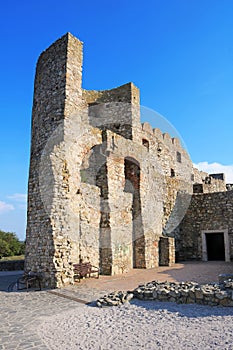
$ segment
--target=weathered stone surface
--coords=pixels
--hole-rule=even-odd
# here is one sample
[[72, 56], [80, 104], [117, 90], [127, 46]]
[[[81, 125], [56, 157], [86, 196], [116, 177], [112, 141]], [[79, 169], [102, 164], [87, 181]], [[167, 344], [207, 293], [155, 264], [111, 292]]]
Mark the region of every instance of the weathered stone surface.
[[133, 297], [138, 299], [147, 301], [151, 300], [175, 302], [180, 304], [187, 303], [195, 303], [212, 306], [233, 306], [232, 291], [224, 288], [224, 286], [216, 283], [200, 285], [194, 282], [188, 282], [174, 283], [153, 281], [143, 285], [141, 285], [132, 292], [114, 292], [104, 296], [104, 297], [97, 300], [96, 306], [100, 307], [105, 306], [115, 306], [120, 305], [127, 301], [130, 301]]
[[[163, 232], [170, 232], [172, 227], [180, 221], [176, 214], [171, 215], [179, 191], [192, 194], [192, 183], [190, 178], [193, 168], [188, 155], [178, 142], [174, 142], [168, 134], [162, 136], [154, 132], [148, 123], [140, 124], [139, 91], [132, 83], [107, 91], [89, 91], [82, 89], [82, 43], [77, 39], [68, 33], [42, 53], [37, 64], [34, 92], [31, 155], [28, 194], [27, 242], [25, 268], [42, 273], [44, 286], [61, 286], [73, 282], [72, 264], [81, 260], [86, 261], [90, 260], [93, 265], [100, 267], [101, 273], [108, 274], [122, 273], [134, 267], [141, 268], [151, 268], [160, 265], [170, 265], [175, 262], [174, 238], [163, 237]], [[171, 179], [171, 168], [175, 174]]]
[[134, 296], [134, 294], [130, 292], [126, 292], [118, 291], [119, 292], [114, 292], [104, 296], [96, 301], [96, 306], [100, 307], [107, 306], [116, 306], [121, 305], [125, 303], [130, 301]]
[[[175, 232], [176, 240], [176, 250], [180, 260], [201, 260], [205, 261], [208, 260], [208, 252], [206, 240], [206, 234], [213, 234], [220, 233], [223, 237], [224, 251], [221, 260], [230, 261], [233, 259], [233, 191], [224, 191], [226, 192], [209, 193], [197, 194], [193, 195], [191, 202], [186, 214], [181, 223]], [[215, 257], [217, 261], [219, 258]]]
[[139, 287], [134, 290], [134, 297], [143, 300], [150, 300], [167, 301], [181, 303], [195, 303], [213, 306], [216, 305], [229, 306], [233, 306], [232, 296], [232, 292], [227, 289], [222, 285], [216, 283], [203, 285], [200, 285], [194, 282], [188, 282], [174, 283], [153, 281], [145, 285]]
[[[115, 274], [125, 272], [132, 268], [152, 268], [159, 265], [168, 266], [175, 262], [175, 245], [173, 232], [183, 217], [190, 202], [194, 183], [200, 182], [205, 193], [224, 189], [225, 183], [220, 176], [203, 174], [194, 169], [188, 154], [179, 141], [168, 134], [152, 128], [149, 124], [140, 122], [140, 97], [139, 90], [132, 82], [110, 90], [100, 91], [89, 91], [82, 88], [82, 43], [68, 32], [41, 54], [38, 61], [35, 80], [32, 122], [31, 156], [28, 189], [28, 207], [25, 269], [40, 273], [43, 277], [43, 284], [47, 287], [59, 287], [74, 282], [73, 264], [82, 261], [89, 261], [100, 269], [101, 274]], [[197, 246], [193, 225], [188, 225], [192, 230], [185, 233], [185, 238], [179, 232], [177, 249], [189, 256], [189, 244], [196, 249], [196, 258], [200, 255]], [[163, 291], [160, 298], [167, 298], [167, 291]], [[153, 291], [146, 293], [148, 298], [153, 298]], [[228, 209], [232, 212], [231, 201], [227, 201]], [[210, 212], [216, 214], [213, 207], [209, 206]], [[197, 203], [199, 213], [201, 204]], [[219, 220], [220, 212], [216, 216]]]
[[0, 261], [0, 271], [11, 271], [20, 270], [24, 270], [24, 260], [13, 260], [11, 261]]

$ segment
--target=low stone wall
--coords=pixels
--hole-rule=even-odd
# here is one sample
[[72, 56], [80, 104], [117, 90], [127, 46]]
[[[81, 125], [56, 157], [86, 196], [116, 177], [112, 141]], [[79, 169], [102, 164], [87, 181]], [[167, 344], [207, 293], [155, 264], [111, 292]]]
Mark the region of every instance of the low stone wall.
[[114, 292], [105, 296], [97, 301], [97, 307], [108, 306], [115, 306], [131, 300], [133, 297], [142, 300], [152, 300], [165, 302], [188, 303], [195, 303], [212, 306], [233, 306], [233, 279], [229, 278], [225, 280], [223, 275], [222, 281], [220, 278], [220, 283], [216, 283], [200, 285], [195, 282], [182, 282], [178, 283], [170, 282], [163, 282], [153, 281], [143, 285], [139, 285], [133, 292]]
[[148, 300], [167, 301], [179, 303], [195, 303], [212, 306], [218, 306], [216, 305], [227, 306], [233, 306], [233, 290], [229, 283], [220, 284], [216, 283], [210, 284], [200, 285], [194, 282], [183, 282], [179, 283], [165, 282], [161, 282], [153, 281], [145, 285], [141, 285], [134, 290], [134, 297], [143, 300]]
[[24, 270], [24, 260], [13, 260], [11, 261], [0, 261], [0, 271], [11, 271], [20, 270]]

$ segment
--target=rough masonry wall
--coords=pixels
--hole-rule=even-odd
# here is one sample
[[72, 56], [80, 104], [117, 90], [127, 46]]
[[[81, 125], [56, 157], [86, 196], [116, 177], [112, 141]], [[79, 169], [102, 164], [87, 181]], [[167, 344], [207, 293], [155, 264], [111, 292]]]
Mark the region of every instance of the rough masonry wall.
[[225, 175], [221, 173], [219, 174], [209, 174], [205, 172], [201, 171], [197, 170], [199, 169], [194, 168], [194, 179], [193, 192], [196, 193], [206, 193], [221, 192], [225, 192], [226, 190]]
[[[113, 255], [113, 273], [120, 272], [121, 265], [120, 261], [123, 255], [124, 269], [127, 270], [133, 267], [151, 267], [159, 265], [156, 259], [158, 259], [157, 255], [150, 253], [153, 246], [153, 241], [156, 241], [161, 233], [162, 227], [161, 219], [163, 203], [162, 200], [162, 193], [159, 189], [163, 184], [163, 180], [162, 176], [158, 177], [156, 183], [147, 171], [150, 166], [150, 160], [147, 149], [140, 144], [135, 143], [109, 131], [107, 133], [107, 140], [109, 153], [107, 162], [109, 171], [108, 173], [110, 217]], [[127, 161], [133, 172], [137, 167], [139, 174], [132, 174], [131, 179], [125, 174]], [[150, 250], [146, 249], [145, 244], [150, 241]], [[134, 253], [138, 258], [132, 257], [132, 251], [135, 249]], [[135, 180], [140, 182], [134, 188]], [[141, 241], [140, 247], [136, 242]], [[138, 180], [134, 179], [138, 175]]]
[[230, 252], [230, 259], [233, 260], [233, 191], [226, 191], [228, 192], [223, 192], [203, 194], [198, 194], [193, 196], [190, 206], [183, 220], [176, 233], [177, 252], [178, 254], [179, 260], [188, 260], [192, 259], [197, 260], [202, 260], [202, 231], [220, 231], [227, 230]]
[[162, 220], [163, 232], [169, 235], [180, 222], [184, 215], [191, 199], [192, 191], [192, 180], [193, 168], [192, 163], [188, 154], [182, 146], [177, 138], [171, 138], [169, 134], [165, 133], [164, 134], [157, 128], [153, 129], [148, 123], [142, 123], [141, 140], [148, 140], [149, 144], [149, 154], [151, 154], [150, 161], [151, 163], [150, 168], [154, 171], [156, 180], [159, 173], [163, 178], [163, 186], [160, 185], [160, 189], [163, 190], [163, 209]]
[[83, 90], [83, 98], [89, 109], [89, 122], [93, 127], [97, 127], [103, 130], [108, 129], [128, 139], [133, 139], [133, 131], [140, 123], [140, 117], [137, 109], [139, 109], [139, 90], [131, 83], [129, 83], [111, 90], [99, 91], [93, 91]]
[[[154, 129], [147, 123], [140, 124], [139, 91], [132, 83], [107, 91], [89, 91], [81, 89], [82, 77], [82, 43], [70, 34], [66, 34], [43, 53], [38, 60], [34, 95], [31, 156], [29, 181], [26, 268], [42, 273], [45, 286], [61, 286], [68, 283], [73, 283], [73, 264], [82, 261], [89, 261], [100, 268], [101, 273], [110, 274], [121, 273], [133, 268], [147, 268], [174, 263], [174, 239], [169, 237], [182, 219], [191, 200], [192, 186], [199, 174], [194, 172], [191, 160], [177, 139], [161, 133], [160, 129]], [[220, 180], [213, 178], [212, 182], [220, 184]]]
[[[179, 224], [189, 204], [191, 198], [192, 186], [191, 180], [192, 164], [187, 154], [180, 145], [177, 139], [173, 139], [167, 134], [163, 135], [157, 129], [153, 130], [148, 123], [144, 123], [139, 131], [137, 128], [138, 137], [135, 142], [126, 139], [117, 134], [107, 131], [106, 145], [108, 154], [108, 161], [109, 207], [110, 215], [111, 241], [113, 252], [113, 260], [112, 273], [118, 273], [122, 269], [127, 270], [133, 267], [142, 267], [151, 268], [159, 265], [160, 254], [159, 247], [159, 240], [164, 230], [169, 233]], [[130, 187], [125, 178], [124, 173], [124, 164], [126, 158], [133, 163], [138, 165], [140, 169], [140, 197], [138, 201], [137, 217], [133, 217], [129, 206], [133, 208], [135, 189], [131, 191], [127, 189], [127, 185]], [[182, 199], [187, 195], [186, 204], [181, 212], [174, 210], [175, 204], [181, 207], [177, 201], [177, 191]], [[140, 243], [134, 247], [135, 236], [132, 241], [134, 232], [138, 232]], [[135, 265], [131, 253], [135, 248], [138, 259]], [[174, 254], [170, 251], [170, 257], [169, 265], [174, 261]], [[132, 197], [125, 198], [125, 192], [132, 193]], [[150, 147], [146, 147], [142, 140], [147, 140]], [[177, 160], [177, 152], [182, 157]], [[175, 169], [175, 174], [171, 174], [171, 169]], [[173, 244], [169, 241], [171, 248]], [[186, 181], [187, 177], [190, 182]]]
[[[53, 229], [51, 219], [43, 203], [41, 196], [41, 190], [43, 190], [40, 185], [40, 169], [39, 165], [43, 151], [48, 139], [53, 133], [56, 128], [63, 123], [64, 109], [65, 82], [66, 66], [66, 50], [63, 49], [67, 44], [67, 38], [64, 38], [54, 45], [53, 45], [40, 56], [37, 66], [34, 90], [31, 150], [30, 168], [28, 190], [28, 208], [27, 231], [27, 240], [25, 262], [25, 270], [30, 269], [39, 272], [43, 271], [45, 278], [49, 278], [52, 284], [56, 284], [55, 268], [53, 259], [55, 250], [53, 236]], [[52, 57], [58, 55], [60, 59], [53, 63]], [[58, 72], [61, 73], [59, 78]]]
[[[60, 39], [41, 54], [37, 64], [34, 92], [32, 127], [32, 134], [30, 168], [28, 191], [28, 215], [27, 226], [25, 268], [42, 273], [45, 285], [54, 286], [66, 283], [71, 279], [73, 274], [71, 258], [73, 247], [68, 233], [67, 226], [69, 227], [68, 218], [65, 214], [67, 209], [67, 200], [69, 171], [65, 157], [64, 141], [65, 137], [64, 120], [66, 116], [76, 110], [79, 103], [78, 96], [81, 96], [82, 55], [82, 43], [71, 35], [67, 34]], [[75, 83], [71, 82], [75, 79]]]

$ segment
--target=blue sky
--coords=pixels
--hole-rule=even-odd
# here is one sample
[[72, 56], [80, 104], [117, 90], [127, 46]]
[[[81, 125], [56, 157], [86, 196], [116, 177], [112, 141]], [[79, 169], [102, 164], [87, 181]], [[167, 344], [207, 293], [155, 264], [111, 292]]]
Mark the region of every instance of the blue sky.
[[[211, 172], [226, 170], [229, 181], [233, 181], [233, 162], [232, 158], [233, 140], [232, 134], [233, 114], [233, 0], [123, 0], [113, 1], [109, 0], [89, 1], [66, 0], [14, 1], [2, 2], [0, 17], [1, 49], [0, 61], [1, 87], [1, 127], [0, 150], [1, 171], [0, 176], [0, 229], [14, 231], [22, 239], [25, 235], [26, 209], [25, 196], [27, 189], [29, 159], [31, 114], [35, 66], [39, 54], [53, 42], [68, 31], [84, 42], [84, 60], [83, 87], [87, 89], [108, 89], [132, 81], [141, 89], [141, 104], [158, 112], [169, 120], [181, 135], [195, 164], [202, 163], [202, 167]], [[156, 127], [154, 119], [149, 121]]]

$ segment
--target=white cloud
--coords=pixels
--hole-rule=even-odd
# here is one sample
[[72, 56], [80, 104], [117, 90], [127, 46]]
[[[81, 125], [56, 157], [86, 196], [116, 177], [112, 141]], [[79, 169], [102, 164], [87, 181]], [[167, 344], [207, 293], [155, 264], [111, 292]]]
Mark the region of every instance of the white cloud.
[[16, 193], [14, 194], [6, 197], [13, 200], [17, 202], [24, 202], [24, 204], [27, 200], [27, 194], [24, 194]]
[[5, 213], [9, 211], [11, 211], [15, 209], [13, 205], [5, 203], [6, 202], [0, 201], [0, 214]]
[[226, 183], [233, 183], [233, 165], [223, 165], [219, 163], [212, 163], [204, 162], [200, 162], [196, 164], [193, 165], [200, 170], [201, 170], [210, 174], [219, 173], [225, 173], [226, 179]]

